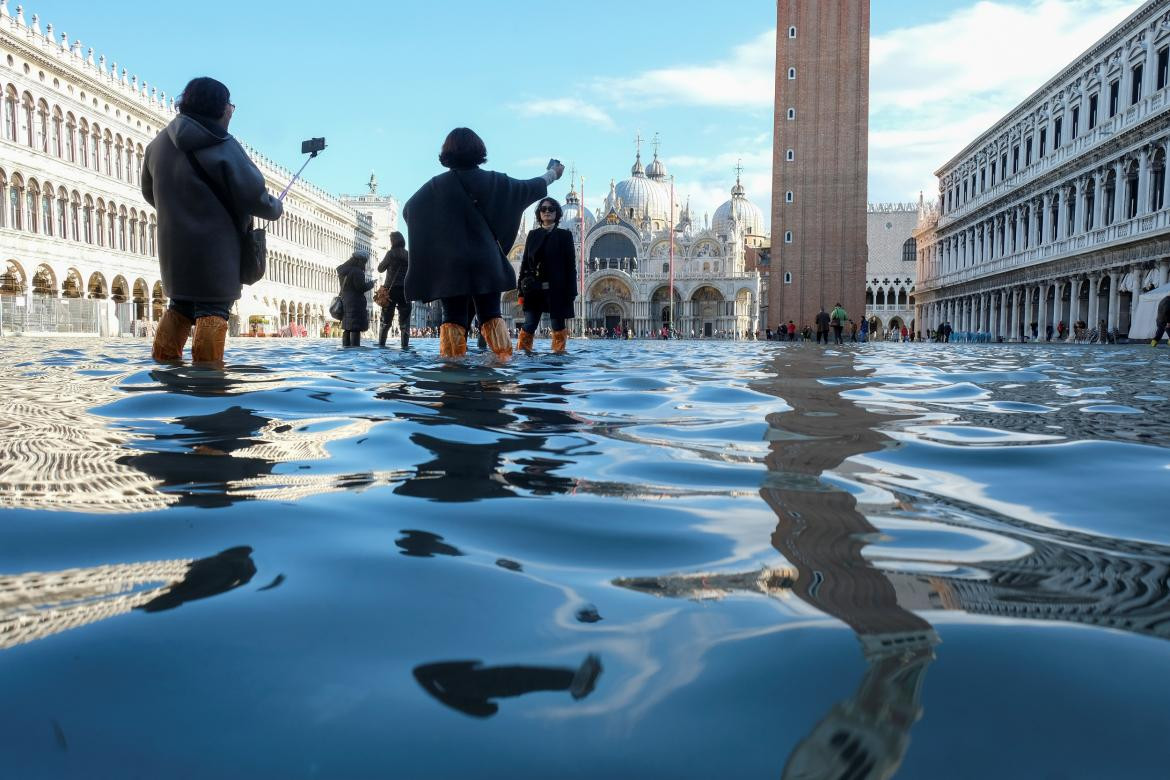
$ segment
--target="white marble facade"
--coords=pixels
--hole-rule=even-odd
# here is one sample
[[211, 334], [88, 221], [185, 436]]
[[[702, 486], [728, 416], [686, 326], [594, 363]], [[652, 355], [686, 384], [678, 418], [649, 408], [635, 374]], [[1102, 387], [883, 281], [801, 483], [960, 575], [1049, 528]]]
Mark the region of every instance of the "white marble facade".
[[939, 182], [939, 205], [925, 214], [915, 233], [918, 244], [917, 318], [923, 331], [948, 321], [955, 331], [980, 332], [998, 340], [1042, 339], [1063, 322], [1070, 339], [1077, 336], [1075, 325], [1124, 336], [1142, 293], [1170, 280], [1170, 181], [1165, 174], [1170, 144], [1170, 1], [1148, 1], [935, 173]]
[[[29, 304], [55, 299], [85, 298], [109, 301], [120, 317], [146, 323], [159, 318], [165, 305], [155, 247], [155, 213], [141, 196], [139, 180], [145, 146], [175, 115], [173, 98], [86, 47], [17, 7], [15, 14], [0, 0], [0, 193], [3, 197], [0, 212], [0, 299]], [[315, 335], [326, 321], [326, 308], [337, 288], [335, 268], [357, 248], [371, 250], [375, 261], [388, 245], [388, 230], [371, 215], [308, 183], [298, 183], [285, 200], [285, 216], [268, 227], [269, 264], [266, 279], [245, 289], [233, 313], [233, 332], [247, 332], [254, 323], [270, 333], [295, 323]], [[281, 191], [293, 174], [245, 145], [273, 192]]]
[[912, 332], [916, 327], [914, 308], [916, 291], [917, 247], [913, 233], [928, 211], [920, 196], [919, 203], [891, 203], [869, 204], [867, 211], [866, 315], [876, 339], [891, 331], [899, 331], [903, 324]]

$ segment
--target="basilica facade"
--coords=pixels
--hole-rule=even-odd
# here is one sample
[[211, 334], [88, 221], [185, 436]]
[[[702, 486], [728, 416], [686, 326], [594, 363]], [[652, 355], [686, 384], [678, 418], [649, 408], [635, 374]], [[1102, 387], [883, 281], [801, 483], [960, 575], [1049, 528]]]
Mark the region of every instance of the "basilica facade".
[[[139, 181], [145, 148], [176, 114], [173, 98], [62, 32], [0, 2], [0, 329], [94, 332], [108, 335], [142, 331], [160, 317], [166, 305], [157, 255], [155, 212], [141, 194]], [[292, 330], [317, 333], [327, 320], [326, 307], [338, 288], [335, 268], [357, 248], [372, 252], [374, 264], [388, 245], [388, 232], [396, 227], [397, 208], [391, 197], [378, 195], [373, 181], [368, 194], [342, 199], [302, 181], [289, 191], [282, 219], [258, 226], [268, 228], [268, 273], [262, 281], [245, 288], [231, 315], [232, 332]], [[245, 144], [245, 148], [264, 176], [270, 191], [280, 192], [293, 175]], [[68, 322], [70, 314], [85, 311], [98, 316]]]
[[[644, 167], [639, 150], [628, 179], [610, 182], [609, 192], [597, 214], [585, 206], [572, 183], [565, 199], [561, 226], [572, 231], [583, 272], [576, 307], [576, 329], [632, 330], [637, 337], [656, 334], [667, 326], [677, 338], [743, 338], [760, 328], [760, 274], [745, 268], [745, 249], [768, 244], [761, 211], [748, 198], [738, 176], [727, 200], [701, 226], [672, 190], [670, 177], [656, 150], [652, 162]], [[513, 291], [505, 296], [505, 312], [517, 323], [523, 320]], [[509, 258], [518, 266], [523, 248], [523, 227]]]

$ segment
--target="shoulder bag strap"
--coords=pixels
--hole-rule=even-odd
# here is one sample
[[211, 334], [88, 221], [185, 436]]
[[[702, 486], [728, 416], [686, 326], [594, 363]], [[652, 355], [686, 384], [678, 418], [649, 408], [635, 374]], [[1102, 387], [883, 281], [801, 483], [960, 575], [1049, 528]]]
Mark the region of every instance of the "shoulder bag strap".
[[474, 198], [468, 190], [465, 183], [457, 170], [453, 169], [451, 171], [459, 182], [464, 192], [482, 218], [502, 257], [507, 261], [507, 255], [495, 234], [490, 223], [483, 212], [480, 208], [478, 200]]
[[239, 228], [235, 211], [231, 204], [229, 199], [222, 189], [209, 175], [197, 159], [193, 151], [188, 150], [185, 155], [197, 175], [209, 188], [228, 214], [232, 223], [241, 234], [247, 231]]

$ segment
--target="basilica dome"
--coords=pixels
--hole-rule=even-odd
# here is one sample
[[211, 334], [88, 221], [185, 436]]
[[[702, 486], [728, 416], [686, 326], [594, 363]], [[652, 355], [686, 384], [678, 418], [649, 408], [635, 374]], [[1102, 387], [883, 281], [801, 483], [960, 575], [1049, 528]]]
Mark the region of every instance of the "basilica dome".
[[648, 178], [641, 162], [639, 154], [631, 171], [631, 177], [616, 184], [616, 193], [621, 205], [621, 213], [624, 218], [629, 219], [636, 224], [640, 224], [644, 217], [648, 217], [651, 221], [660, 223], [659, 227], [670, 222], [670, 194], [668, 189], [659, 182]]
[[[563, 215], [560, 223], [562, 227], [575, 228], [579, 227], [582, 214], [582, 206], [577, 192], [571, 188], [562, 207]], [[583, 210], [585, 227], [586, 232], [596, 223], [596, 217], [586, 206]]]
[[756, 235], [763, 235], [763, 216], [761, 210], [746, 197], [745, 191], [737, 173], [737, 181], [731, 192], [731, 199], [719, 206], [714, 215], [712, 222], [712, 226], [716, 231], [727, 230], [727, 222], [733, 218], [737, 226], [747, 234]]

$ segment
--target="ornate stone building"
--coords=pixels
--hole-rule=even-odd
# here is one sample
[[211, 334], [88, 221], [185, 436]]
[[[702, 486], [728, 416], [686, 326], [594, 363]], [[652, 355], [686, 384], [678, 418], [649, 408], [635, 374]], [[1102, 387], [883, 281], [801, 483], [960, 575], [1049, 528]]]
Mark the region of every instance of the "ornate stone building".
[[[106, 301], [107, 321], [118, 320], [108, 332], [129, 332], [159, 318], [165, 306], [156, 251], [156, 216], [139, 191], [140, 172], [146, 145], [175, 116], [174, 99], [81, 44], [18, 8], [13, 16], [6, 0], [0, 0], [0, 261], [0, 311], [11, 328], [10, 313], [22, 308], [27, 329], [33, 312], [46, 329], [57, 329], [57, 314], [84, 300]], [[335, 267], [357, 247], [377, 252], [381, 245], [374, 219], [309, 183], [298, 183], [286, 197], [284, 217], [268, 227], [269, 267], [265, 280], [246, 288], [232, 315], [235, 333], [261, 322], [269, 332], [296, 322], [314, 334], [326, 320], [325, 308], [336, 291]], [[281, 191], [293, 175], [245, 145], [273, 191]]]
[[880, 338], [882, 333], [899, 330], [904, 325], [913, 332], [916, 326], [914, 310], [917, 263], [917, 247], [913, 233], [929, 209], [920, 196], [918, 204], [909, 203], [869, 204], [867, 216], [867, 259], [865, 290], [865, 316], [875, 328], [873, 338]]
[[[759, 320], [760, 273], [745, 268], [745, 248], [767, 245], [761, 212], [748, 198], [738, 175], [728, 200], [719, 207], [709, 225], [699, 226], [679, 196], [672, 201], [669, 173], [656, 152], [650, 165], [644, 167], [638, 150], [630, 176], [621, 182], [611, 181], [599, 218], [583, 205], [573, 185], [564, 200], [562, 226], [572, 231], [580, 260], [583, 246], [585, 256], [583, 294], [576, 302], [578, 327], [631, 328], [639, 336], [658, 331], [669, 322], [678, 336], [740, 338], [762, 326]], [[518, 267], [526, 231], [522, 228], [510, 256]], [[505, 295], [505, 310], [521, 321], [514, 292]], [[669, 293], [673, 255], [673, 306]]]
[[767, 324], [774, 329], [781, 322], [812, 323], [821, 306], [831, 307], [840, 301], [850, 313], [862, 311], [865, 285], [865, 226], [868, 147], [869, 0], [778, 0], [773, 164], [772, 227], [774, 236]]
[[989, 333], [999, 339], [1044, 338], [1047, 326], [1067, 325], [1071, 338], [1074, 323], [1126, 334], [1142, 292], [1170, 280], [1170, 194], [1165, 170], [1170, 146], [1170, 95], [1167, 90], [1170, 43], [1170, 2], [1150, 0], [939, 169], [939, 208], [925, 215], [915, 234], [918, 244], [917, 318], [924, 331], [948, 320], [954, 330]]

